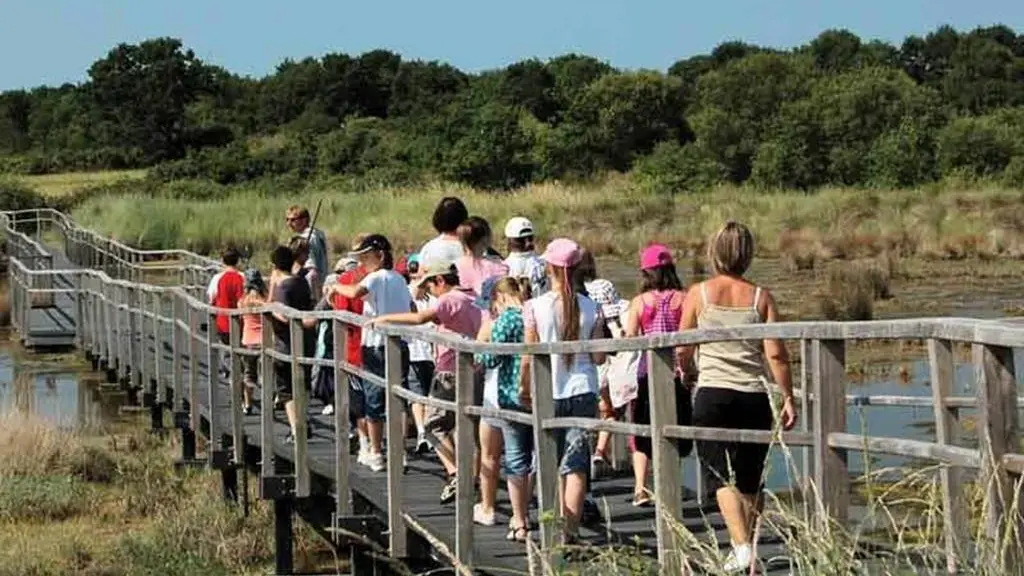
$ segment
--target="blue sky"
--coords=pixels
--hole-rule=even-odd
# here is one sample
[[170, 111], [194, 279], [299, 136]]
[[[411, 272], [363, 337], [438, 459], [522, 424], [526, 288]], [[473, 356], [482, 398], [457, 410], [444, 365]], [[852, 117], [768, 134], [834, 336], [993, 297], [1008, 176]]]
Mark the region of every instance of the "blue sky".
[[922, 34], [946, 22], [962, 29], [1000, 22], [1024, 33], [1024, 1], [1012, 0], [721, 0], [694, 2], [679, 0], [524, 0], [498, 2], [481, 0], [332, 0], [0, 0], [0, 89], [83, 81], [87, 67], [119, 42], [133, 42], [156, 36], [179, 37], [203, 59], [243, 74], [262, 76], [286, 57], [299, 58], [334, 51], [357, 53], [383, 46], [408, 58], [444, 60], [468, 71], [499, 67], [526, 57], [546, 58], [571, 51], [593, 55], [619, 67], [664, 69], [680, 58], [705, 52], [724, 40], [739, 39], [768, 46], [789, 47], [804, 43], [826, 28], [845, 27], [864, 37], [897, 42], [909, 34]]

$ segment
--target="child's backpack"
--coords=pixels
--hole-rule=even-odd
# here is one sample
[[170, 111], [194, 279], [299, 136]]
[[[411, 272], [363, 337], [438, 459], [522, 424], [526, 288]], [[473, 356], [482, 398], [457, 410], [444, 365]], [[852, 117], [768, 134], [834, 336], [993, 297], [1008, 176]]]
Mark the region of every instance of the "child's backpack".
[[[608, 387], [613, 408], [617, 409], [637, 398], [637, 376], [639, 363], [643, 352], [637, 351], [617, 353], [608, 357], [604, 365], [600, 366], [601, 378], [601, 385]], [[624, 337], [624, 328], [620, 319], [628, 312], [629, 302], [621, 299], [618, 305], [619, 314], [606, 319], [607, 326], [613, 338], [620, 339]]]

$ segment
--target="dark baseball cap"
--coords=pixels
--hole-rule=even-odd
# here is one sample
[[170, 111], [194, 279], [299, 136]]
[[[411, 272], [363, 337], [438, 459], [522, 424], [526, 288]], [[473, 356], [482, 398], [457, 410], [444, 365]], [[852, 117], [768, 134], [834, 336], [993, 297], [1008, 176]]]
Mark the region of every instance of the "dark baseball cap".
[[392, 247], [388, 239], [384, 236], [380, 234], [370, 234], [363, 239], [356, 248], [348, 253], [349, 256], [356, 256], [368, 253], [374, 251], [390, 252]]

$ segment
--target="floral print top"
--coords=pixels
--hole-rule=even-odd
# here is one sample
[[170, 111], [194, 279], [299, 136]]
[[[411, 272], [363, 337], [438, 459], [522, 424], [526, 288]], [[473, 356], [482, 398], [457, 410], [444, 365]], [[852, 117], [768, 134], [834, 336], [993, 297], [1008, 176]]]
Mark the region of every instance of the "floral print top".
[[[484, 353], [477, 355], [477, 362], [487, 369], [498, 369], [498, 402], [499, 408], [520, 408], [519, 395], [520, 355], [501, 355]], [[505, 309], [493, 323], [490, 341], [496, 343], [523, 343], [525, 331], [522, 311], [518, 308], [510, 307]]]

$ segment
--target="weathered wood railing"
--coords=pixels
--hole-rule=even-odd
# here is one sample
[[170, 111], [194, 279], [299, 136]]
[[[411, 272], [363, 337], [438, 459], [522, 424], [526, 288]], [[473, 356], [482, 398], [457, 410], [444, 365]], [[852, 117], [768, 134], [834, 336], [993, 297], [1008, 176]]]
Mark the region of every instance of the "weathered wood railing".
[[[103, 269], [35, 270], [11, 256], [13, 316], [19, 318], [42, 277], [73, 278], [75, 288], [59, 290], [76, 296], [79, 346], [146, 389], [156, 410], [171, 408], [190, 456], [195, 457], [195, 437], [205, 417], [208, 427], [207, 461], [216, 468], [242, 461], [244, 448], [240, 371], [244, 355], [259, 356], [265, 381], [270, 383], [275, 361], [286, 363], [293, 376], [297, 417], [294, 447], [284, 448], [274, 434], [273, 385], [262, 386], [261, 432], [262, 436], [261, 493], [266, 498], [305, 498], [311, 495], [311, 475], [306, 436], [308, 399], [303, 367], [317, 365], [333, 371], [339, 391], [350, 374], [386, 389], [389, 552], [398, 558], [407, 555], [409, 530], [434, 542], [438, 539], [401, 507], [404, 442], [401, 399], [456, 412], [457, 483], [455, 549], [448, 551], [452, 563], [464, 572], [473, 567], [473, 416], [498, 417], [531, 425], [539, 458], [536, 473], [540, 510], [556, 509], [555, 429], [573, 427], [652, 437], [659, 560], [667, 572], [678, 574], [680, 556], [672, 526], [680, 521], [682, 466], [675, 438], [805, 446], [804, 467], [810, 479], [814, 515], [820, 521], [845, 520], [850, 504], [849, 450], [889, 454], [939, 463], [947, 558], [951, 571], [964, 562], [972, 542], [965, 498], [966, 470], [978, 470], [976, 481], [988, 494], [982, 536], [994, 542], [1009, 524], [1021, 529], [1020, 499], [1013, 493], [1014, 479], [1024, 471], [1017, 420], [1019, 405], [1012, 348], [1024, 346], [1024, 326], [966, 318], [937, 318], [864, 322], [797, 322], [692, 331], [630, 339], [544, 344], [488, 344], [412, 327], [384, 326], [375, 328], [387, 336], [385, 377], [381, 378], [345, 362], [346, 326], [362, 325], [364, 318], [344, 312], [302, 312], [276, 305], [246, 311], [215, 309], [196, 297], [200, 283], [213, 267], [196, 255], [182, 256], [183, 263], [166, 266], [193, 283], [191, 288], [140, 283], [148, 268], [140, 251], [117, 245], [115, 257], [106, 253], [112, 244], [78, 228], [62, 215], [53, 218], [64, 237], [66, 255], [84, 268], [100, 262]], [[677, 346], [765, 338], [801, 341], [803, 428], [791, 432], [715, 429], [677, 425], [674, 408], [673, 351]], [[847, 340], [927, 340], [932, 388], [931, 398], [906, 396], [866, 399], [873, 405], [934, 406], [937, 441], [929, 442], [848, 433], [846, 404], [867, 403], [864, 396], [847, 395], [844, 379]], [[635, 351], [648, 354], [654, 396], [650, 426], [585, 418], [554, 418], [550, 361], [553, 354]], [[473, 354], [483, 352], [532, 356], [532, 414], [473, 406]], [[456, 396], [454, 402], [419, 396], [400, 386], [399, 346], [402, 339], [415, 338], [457, 351]], [[335, 394], [334, 491], [338, 518], [350, 514], [347, 393]], [[334, 361], [309, 358], [301, 351], [301, 320], [313, 318], [334, 324]], [[975, 397], [953, 396], [954, 344], [970, 344], [976, 379]], [[263, 315], [263, 347], [257, 351], [240, 346], [241, 317], [245, 312]], [[271, 317], [275, 311], [288, 319], [293, 336], [291, 355], [275, 351]], [[977, 450], [960, 446], [960, 408], [977, 408]], [[222, 344], [205, 330], [219, 314], [231, 317], [229, 345]], [[230, 390], [220, 383], [217, 353], [230, 354]], [[557, 528], [541, 522], [541, 549], [553, 547]], [[207, 398], [199, 398], [200, 358], [206, 359]], [[282, 453], [295, 467], [284, 475], [274, 461]], [[7, 219], [7, 243], [25, 241]], [[1007, 554], [1007, 571], [1020, 567], [1018, 553]], [[234, 438], [232, 454], [225, 451], [225, 437]], [[166, 253], [149, 252], [154, 260]]]

